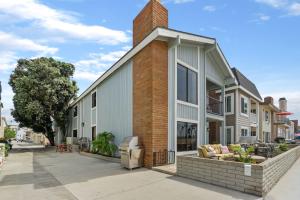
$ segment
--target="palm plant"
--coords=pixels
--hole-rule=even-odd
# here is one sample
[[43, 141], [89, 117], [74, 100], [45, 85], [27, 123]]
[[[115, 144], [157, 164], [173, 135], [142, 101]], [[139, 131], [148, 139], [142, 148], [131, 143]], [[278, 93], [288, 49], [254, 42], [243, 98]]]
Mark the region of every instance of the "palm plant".
[[113, 142], [115, 137], [112, 133], [108, 132], [103, 132], [99, 134], [97, 137], [92, 143], [92, 148], [93, 152], [108, 156], [113, 156], [115, 153], [117, 149], [117, 147]]

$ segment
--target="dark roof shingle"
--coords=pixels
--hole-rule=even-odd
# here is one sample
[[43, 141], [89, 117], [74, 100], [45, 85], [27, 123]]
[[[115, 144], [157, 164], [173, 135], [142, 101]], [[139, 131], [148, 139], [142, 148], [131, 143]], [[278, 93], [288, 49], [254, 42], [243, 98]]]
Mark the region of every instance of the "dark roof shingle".
[[243, 87], [254, 95], [258, 98], [262, 100], [262, 98], [255, 84], [252, 82], [244, 75], [237, 69], [236, 68], [232, 68], [232, 71], [235, 76], [237, 80], [238, 84], [239, 85]]

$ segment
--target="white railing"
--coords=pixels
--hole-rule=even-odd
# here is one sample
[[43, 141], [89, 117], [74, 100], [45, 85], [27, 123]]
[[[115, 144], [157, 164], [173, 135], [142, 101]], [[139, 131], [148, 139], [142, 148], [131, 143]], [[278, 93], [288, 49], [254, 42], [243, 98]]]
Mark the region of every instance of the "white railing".
[[254, 113], [250, 113], [250, 122], [253, 123], [257, 123], [257, 115]]

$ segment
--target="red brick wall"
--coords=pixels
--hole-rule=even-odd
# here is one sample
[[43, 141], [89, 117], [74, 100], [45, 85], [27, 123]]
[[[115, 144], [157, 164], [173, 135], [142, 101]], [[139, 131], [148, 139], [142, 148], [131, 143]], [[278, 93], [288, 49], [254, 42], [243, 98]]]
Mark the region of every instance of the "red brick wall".
[[135, 46], [157, 27], [168, 27], [168, 12], [166, 8], [157, 0], [150, 0], [146, 6], [143, 9], [137, 16], [134, 20], [133, 23], [133, 46]]
[[139, 137], [140, 144], [145, 148], [145, 156], [144, 163], [146, 167], [152, 167], [153, 161], [153, 152], [156, 151], [167, 149], [168, 131], [168, 45], [166, 42], [158, 41], [153, 41], [141, 51], [133, 58], [133, 134]]

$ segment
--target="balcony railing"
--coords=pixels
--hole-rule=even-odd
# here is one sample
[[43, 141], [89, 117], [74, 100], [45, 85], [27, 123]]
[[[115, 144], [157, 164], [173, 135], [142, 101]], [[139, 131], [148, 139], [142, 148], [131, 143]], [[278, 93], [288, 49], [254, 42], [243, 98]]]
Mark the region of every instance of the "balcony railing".
[[250, 122], [256, 124], [257, 122], [257, 115], [254, 113], [250, 113]]
[[290, 120], [287, 118], [283, 119], [275, 119], [275, 120], [274, 124], [288, 124]]
[[223, 114], [223, 102], [215, 98], [208, 96], [207, 97], [207, 112], [211, 114], [219, 115], [223, 116], [224, 112]]

